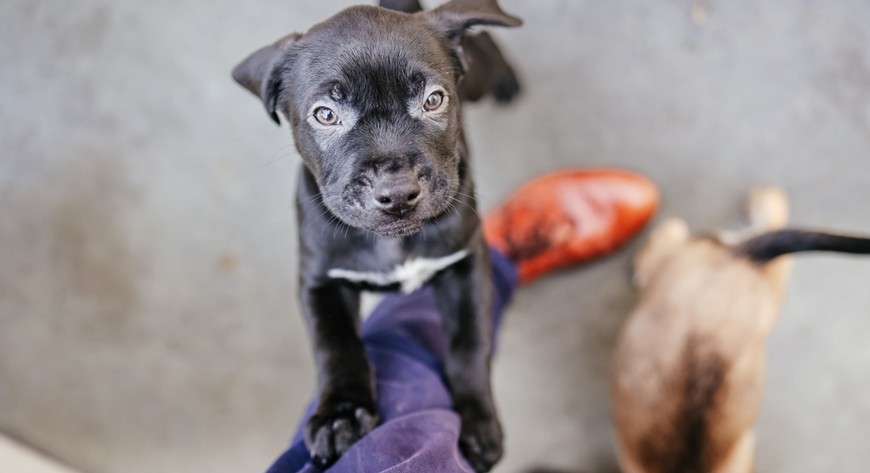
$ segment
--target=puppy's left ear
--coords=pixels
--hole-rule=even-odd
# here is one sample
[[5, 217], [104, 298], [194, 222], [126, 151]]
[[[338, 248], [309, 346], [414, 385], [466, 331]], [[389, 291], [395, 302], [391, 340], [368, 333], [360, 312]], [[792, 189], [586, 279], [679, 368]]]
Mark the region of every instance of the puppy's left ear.
[[296, 33], [292, 33], [267, 46], [256, 51], [249, 56], [241, 63], [233, 69], [232, 74], [234, 80], [257, 96], [262, 100], [267, 112], [276, 123], [280, 124], [277, 112], [277, 101], [281, 83], [281, 71], [275, 67], [280, 59], [290, 46], [303, 35]]
[[474, 26], [481, 25], [515, 27], [522, 25], [522, 20], [503, 11], [496, 0], [453, 0], [432, 11], [425, 13], [436, 26], [440, 30], [445, 33], [450, 40], [456, 41], [464, 34], [466, 30]]

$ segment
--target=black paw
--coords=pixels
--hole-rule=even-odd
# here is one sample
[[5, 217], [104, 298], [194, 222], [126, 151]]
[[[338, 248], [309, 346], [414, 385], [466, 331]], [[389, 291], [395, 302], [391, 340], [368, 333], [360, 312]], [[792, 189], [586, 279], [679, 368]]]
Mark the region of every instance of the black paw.
[[496, 416], [482, 418], [463, 420], [459, 444], [464, 455], [476, 472], [480, 473], [489, 471], [501, 458], [503, 451], [503, 436], [500, 424]]
[[324, 469], [333, 463], [357, 441], [376, 426], [378, 419], [373, 409], [347, 403], [336, 406], [327, 412], [316, 412], [309, 420], [306, 426], [305, 433], [306, 443], [314, 463]]
[[495, 84], [492, 93], [497, 103], [504, 104], [508, 104], [521, 92], [521, 86], [519, 80], [512, 68], [508, 68]]

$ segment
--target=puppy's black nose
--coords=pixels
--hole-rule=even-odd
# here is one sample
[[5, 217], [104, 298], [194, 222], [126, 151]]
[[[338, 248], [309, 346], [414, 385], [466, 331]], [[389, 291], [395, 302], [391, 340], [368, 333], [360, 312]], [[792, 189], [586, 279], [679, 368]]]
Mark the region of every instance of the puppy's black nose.
[[376, 207], [382, 211], [389, 214], [401, 216], [414, 208], [420, 200], [421, 194], [421, 187], [419, 182], [415, 177], [409, 176], [391, 176], [382, 179], [374, 185], [372, 194]]

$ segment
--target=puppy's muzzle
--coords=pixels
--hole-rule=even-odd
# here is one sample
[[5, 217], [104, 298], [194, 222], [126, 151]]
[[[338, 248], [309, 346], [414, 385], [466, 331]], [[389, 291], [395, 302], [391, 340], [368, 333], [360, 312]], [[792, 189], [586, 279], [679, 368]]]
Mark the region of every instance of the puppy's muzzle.
[[388, 174], [379, 178], [373, 183], [372, 194], [375, 208], [389, 215], [401, 218], [414, 210], [422, 198], [422, 188], [417, 177], [411, 173], [403, 173], [401, 174]]

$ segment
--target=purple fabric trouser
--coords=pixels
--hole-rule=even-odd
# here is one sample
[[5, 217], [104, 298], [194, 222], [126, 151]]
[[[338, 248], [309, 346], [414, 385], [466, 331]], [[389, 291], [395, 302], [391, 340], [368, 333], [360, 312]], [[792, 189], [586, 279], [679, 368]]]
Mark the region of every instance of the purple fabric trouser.
[[[452, 401], [443, 379], [442, 361], [447, 343], [431, 288], [424, 288], [410, 294], [392, 294], [386, 297], [362, 324], [361, 334], [376, 376], [377, 400], [381, 424], [351, 447], [328, 471], [334, 473], [401, 472], [430, 473], [473, 472], [457, 447], [461, 420], [451, 408]], [[506, 257], [491, 249], [491, 261], [494, 285], [493, 334], [497, 334], [503, 312], [518, 282], [516, 268]], [[290, 447], [272, 465], [267, 473], [314, 473], [322, 471], [312, 464], [303, 440], [302, 428], [313, 410], [311, 405], [303, 418]]]

